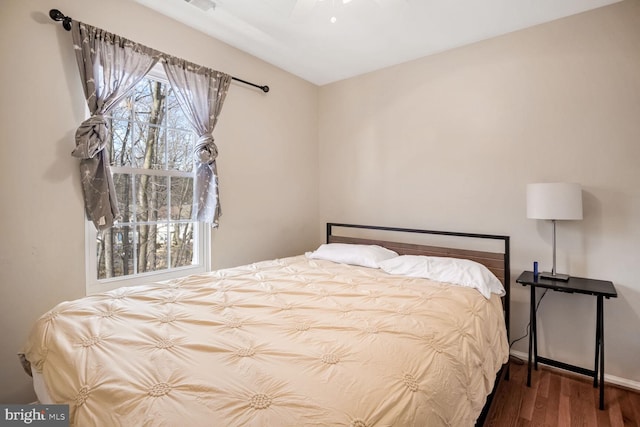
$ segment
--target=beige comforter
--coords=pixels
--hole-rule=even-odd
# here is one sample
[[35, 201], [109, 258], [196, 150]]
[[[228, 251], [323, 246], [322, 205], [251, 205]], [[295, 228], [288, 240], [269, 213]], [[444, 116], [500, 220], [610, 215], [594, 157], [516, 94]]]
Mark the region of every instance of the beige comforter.
[[494, 295], [490, 301], [473, 289], [389, 275], [379, 270], [342, 265], [299, 256], [213, 272], [159, 284], [118, 290], [59, 304], [38, 321], [23, 350], [33, 369], [43, 374], [53, 403], [69, 403], [73, 426], [355, 426], [471, 426], [480, 413], [501, 365], [507, 360], [508, 348], [500, 299]]

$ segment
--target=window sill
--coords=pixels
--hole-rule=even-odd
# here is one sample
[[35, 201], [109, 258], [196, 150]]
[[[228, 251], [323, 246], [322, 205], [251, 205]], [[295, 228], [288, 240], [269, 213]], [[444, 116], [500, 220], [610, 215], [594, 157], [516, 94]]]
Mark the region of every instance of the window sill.
[[94, 283], [88, 283], [86, 290], [87, 295], [92, 295], [112, 290], [123, 287], [129, 287], [160, 282], [167, 280], [183, 277], [188, 275], [206, 273], [207, 269], [203, 266], [189, 266], [175, 269], [168, 272], [153, 272], [140, 274], [135, 277], [127, 278], [113, 278], [100, 280]]

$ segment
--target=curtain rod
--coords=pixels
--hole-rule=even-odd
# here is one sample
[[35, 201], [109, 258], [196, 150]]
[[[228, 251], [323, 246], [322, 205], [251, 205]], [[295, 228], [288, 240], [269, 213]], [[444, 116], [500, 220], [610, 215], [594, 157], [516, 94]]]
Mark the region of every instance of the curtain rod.
[[[65, 30], [70, 31], [71, 27], [72, 18], [63, 14], [60, 10], [56, 9], [50, 9], [49, 14], [50, 18], [55, 21], [62, 22], [62, 25]], [[236, 81], [258, 88], [267, 93], [270, 89], [268, 85], [260, 85], [232, 76], [231, 78]]]

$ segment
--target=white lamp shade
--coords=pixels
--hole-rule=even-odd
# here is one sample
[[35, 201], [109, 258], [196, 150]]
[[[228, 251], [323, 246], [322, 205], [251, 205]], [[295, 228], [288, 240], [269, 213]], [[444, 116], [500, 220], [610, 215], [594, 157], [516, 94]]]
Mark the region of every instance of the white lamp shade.
[[583, 220], [582, 197], [582, 192], [580, 184], [572, 183], [536, 183], [527, 185], [527, 217], [533, 219], [562, 220]]

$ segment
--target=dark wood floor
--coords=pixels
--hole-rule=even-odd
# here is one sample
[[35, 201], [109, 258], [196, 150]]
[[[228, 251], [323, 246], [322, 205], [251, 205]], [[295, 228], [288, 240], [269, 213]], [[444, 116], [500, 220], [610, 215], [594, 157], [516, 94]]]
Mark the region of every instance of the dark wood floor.
[[601, 427], [606, 426], [619, 427], [640, 427], [640, 393], [611, 385], [605, 385], [605, 410], [598, 410], [599, 394], [598, 389], [593, 388], [593, 381], [588, 378], [558, 370], [539, 366], [539, 370], [532, 373], [532, 384], [530, 388], [526, 386], [527, 364], [513, 358], [511, 365], [510, 381], [501, 381], [490, 411], [487, 416], [484, 426], [508, 427], [513, 426], [540, 426], [557, 427], [570, 426]]

